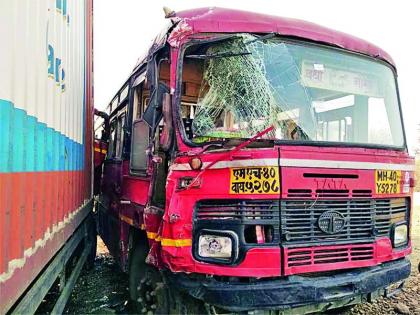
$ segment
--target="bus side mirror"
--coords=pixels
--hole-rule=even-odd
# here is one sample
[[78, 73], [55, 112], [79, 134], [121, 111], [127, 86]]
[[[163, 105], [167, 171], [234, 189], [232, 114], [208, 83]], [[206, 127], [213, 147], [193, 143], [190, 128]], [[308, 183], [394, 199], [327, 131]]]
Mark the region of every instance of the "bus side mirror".
[[173, 127], [171, 107], [171, 97], [169, 93], [165, 93], [163, 94], [162, 103], [163, 123], [163, 127], [162, 132], [160, 138], [160, 147], [164, 150], [166, 151], [170, 149], [172, 145], [173, 135]]

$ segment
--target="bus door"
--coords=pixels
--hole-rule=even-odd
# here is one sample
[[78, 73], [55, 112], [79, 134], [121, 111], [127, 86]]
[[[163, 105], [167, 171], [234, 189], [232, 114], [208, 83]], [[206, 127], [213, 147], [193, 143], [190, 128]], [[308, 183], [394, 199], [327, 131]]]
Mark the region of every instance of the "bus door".
[[101, 190], [101, 194], [99, 199], [98, 206], [99, 233], [106, 244], [112, 255], [118, 257], [119, 247], [119, 208], [122, 186], [123, 147], [125, 133], [126, 115], [125, 108], [111, 118], [110, 135], [108, 150], [106, 158], [104, 162]]

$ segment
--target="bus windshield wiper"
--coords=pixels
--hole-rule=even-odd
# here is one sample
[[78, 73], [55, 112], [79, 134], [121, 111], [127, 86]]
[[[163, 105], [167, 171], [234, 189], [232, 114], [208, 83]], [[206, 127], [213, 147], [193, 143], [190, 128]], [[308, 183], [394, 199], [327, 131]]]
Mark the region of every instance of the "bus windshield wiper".
[[188, 58], [199, 59], [204, 59], [204, 60], [208, 59], [212, 59], [225, 58], [239, 56], [249, 55], [252, 54], [251, 52], [247, 51], [244, 51], [240, 52], [222, 52], [210, 54], [193, 55], [189, 55], [185, 56]]
[[231, 150], [221, 155], [217, 158], [211, 162], [200, 171], [200, 172], [191, 182], [185, 189], [186, 190], [194, 186], [194, 185], [204, 172], [218, 162], [225, 159], [230, 158], [232, 154], [239, 151], [250, 144], [254, 142], [259, 138], [268, 133], [274, 129], [274, 126], [271, 126], [262, 131], [257, 133], [256, 135], [249, 139], [241, 143], [235, 147]]
[[254, 38], [254, 39], [244, 42], [245, 45], [248, 45], [255, 42], [260, 41], [264, 41], [268, 39], [270, 39], [276, 36], [276, 33], [268, 33], [268, 34]]

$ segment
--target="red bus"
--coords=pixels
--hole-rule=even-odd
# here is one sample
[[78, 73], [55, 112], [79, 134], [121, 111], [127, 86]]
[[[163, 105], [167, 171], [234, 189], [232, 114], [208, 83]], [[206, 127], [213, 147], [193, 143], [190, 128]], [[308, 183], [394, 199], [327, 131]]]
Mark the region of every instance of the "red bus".
[[361, 39], [304, 21], [220, 8], [204, 8], [166, 14], [170, 25], [159, 35], [108, 106], [109, 138], [98, 201], [99, 233], [124, 270], [128, 271], [131, 297], [140, 312], [220, 313], [271, 310], [306, 313], [354, 304], [396, 292], [410, 273], [410, 216], [414, 178], [414, 162], [407, 150], [397, 84], [395, 63], [385, 51]]

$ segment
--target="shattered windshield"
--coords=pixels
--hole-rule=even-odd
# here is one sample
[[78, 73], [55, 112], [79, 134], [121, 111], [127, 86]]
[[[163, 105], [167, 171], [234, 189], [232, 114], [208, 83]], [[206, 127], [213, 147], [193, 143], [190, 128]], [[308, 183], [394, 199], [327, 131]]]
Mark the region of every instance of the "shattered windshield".
[[249, 138], [272, 125], [275, 129], [264, 138], [279, 140], [338, 142], [383, 145], [400, 147], [404, 145], [404, 141], [394, 75], [393, 71], [385, 65], [368, 58], [334, 49], [282, 40], [277, 38], [258, 38], [247, 33], [227, 40], [191, 46], [185, 51], [182, 75], [182, 93], [180, 109], [186, 135], [194, 144], [236, 138]]

